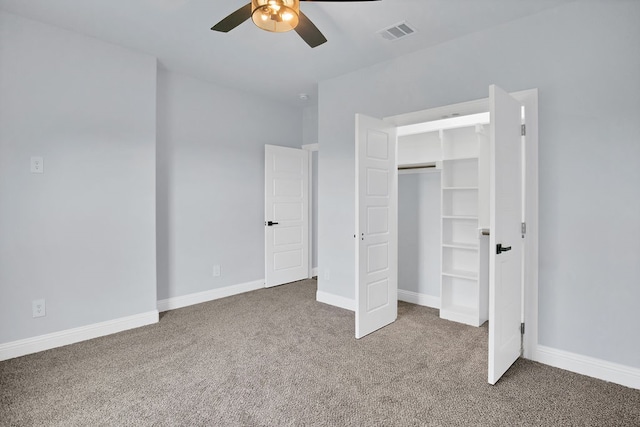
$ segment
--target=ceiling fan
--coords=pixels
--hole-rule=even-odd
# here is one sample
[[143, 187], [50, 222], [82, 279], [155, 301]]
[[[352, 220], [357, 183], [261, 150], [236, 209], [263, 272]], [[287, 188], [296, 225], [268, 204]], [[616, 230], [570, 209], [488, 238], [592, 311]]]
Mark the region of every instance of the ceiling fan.
[[255, 25], [264, 30], [272, 32], [283, 32], [294, 30], [312, 49], [328, 41], [324, 36], [305, 14], [300, 11], [300, 1], [346, 2], [351, 1], [381, 1], [379, 0], [253, 0], [229, 15], [212, 27], [211, 30], [222, 32], [228, 32], [247, 20], [251, 18]]

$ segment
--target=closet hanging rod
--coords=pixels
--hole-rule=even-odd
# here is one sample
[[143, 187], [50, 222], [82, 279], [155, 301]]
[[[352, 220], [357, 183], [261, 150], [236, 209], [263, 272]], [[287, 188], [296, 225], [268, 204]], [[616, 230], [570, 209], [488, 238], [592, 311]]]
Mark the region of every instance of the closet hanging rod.
[[436, 168], [437, 166], [435, 162], [433, 163], [429, 163], [412, 165], [402, 166], [398, 166], [398, 170], [404, 170], [423, 169]]

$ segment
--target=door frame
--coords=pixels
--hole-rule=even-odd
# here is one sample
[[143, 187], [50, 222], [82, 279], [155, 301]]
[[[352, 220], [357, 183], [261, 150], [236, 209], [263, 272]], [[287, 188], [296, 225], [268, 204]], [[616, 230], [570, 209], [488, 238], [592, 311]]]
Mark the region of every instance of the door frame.
[[[535, 360], [538, 343], [538, 262], [539, 249], [538, 220], [538, 119], [538, 88], [509, 93], [525, 107], [526, 134], [525, 139], [525, 172], [524, 181], [526, 188], [525, 204], [526, 236], [524, 243], [525, 260], [524, 265], [523, 314], [525, 326], [525, 331], [523, 339], [524, 351], [522, 356], [528, 359]], [[399, 127], [429, 122], [441, 119], [445, 116], [467, 115], [485, 112], [489, 111], [489, 97], [486, 98], [386, 117], [383, 120]]]
[[538, 214], [538, 181], [539, 177], [538, 164], [538, 89], [531, 89], [510, 94], [525, 107], [525, 114], [526, 134], [524, 138], [525, 173], [523, 182], [526, 187], [524, 217], [527, 229], [524, 241], [524, 269], [523, 310], [525, 329], [523, 340], [524, 348], [523, 357], [534, 360], [538, 342], [538, 276], [539, 270], [538, 257], [539, 253]]
[[316, 243], [313, 238], [313, 198], [314, 194], [313, 189], [313, 152], [319, 152], [319, 143], [314, 143], [312, 144], [303, 144], [301, 148], [309, 152], [308, 159], [308, 195], [309, 193], [308, 202], [308, 220], [309, 224], [308, 237], [309, 247], [308, 252], [309, 258], [308, 267], [309, 265], [308, 274], [308, 279], [317, 276], [317, 271], [318, 267], [313, 268], [313, 247]]
[[[312, 208], [313, 186], [312, 180], [313, 178], [313, 152], [319, 152], [319, 146], [318, 142], [313, 144], [304, 144], [299, 148], [308, 152], [308, 198], [307, 203], [308, 221], [309, 225], [308, 230], [308, 261], [307, 278], [311, 278], [318, 273], [313, 266], [313, 246], [315, 243], [313, 239], [313, 215]], [[283, 146], [287, 148], [296, 148], [298, 147], [293, 147]], [[266, 258], [265, 256], [265, 270], [266, 268]], [[273, 144], [265, 144], [269, 146]], [[266, 276], [264, 282], [266, 283]]]
[[[310, 152], [298, 147], [284, 146], [269, 144], [264, 144], [265, 151], [264, 162], [264, 221], [265, 231], [263, 244], [265, 249], [264, 260], [264, 287], [267, 288], [305, 279], [309, 278], [311, 255], [309, 252], [310, 244], [298, 246], [303, 250], [307, 250], [306, 260], [301, 259], [303, 263], [306, 261], [306, 269], [302, 268], [297, 273], [286, 278], [280, 277], [275, 280], [276, 284], [268, 284], [268, 278], [275, 279], [276, 272], [273, 270], [271, 276], [267, 273], [272, 270], [269, 257], [269, 248], [267, 235], [271, 225], [271, 220], [275, 220], [272, 213], [268, 213], [268, 196], [270, 185], [273, 185], [273, 180], [268, 180], [268, 171], [271, 170], [267, 166], [269, 158], [269, 147], [274, 155], [277, 151], [296, 152], [296, 155], [303, 154], [307, 159], [306, 163], [301, 163], [307, 170], [306, 174], [302, 173], [297, 175], [301, 178], [307, 180], [307, 188], [303, 188], [303, 200], [305, 197], [304, 191], [306, 191], [306, 202], [301, 203], [300, 206], [307, 210], [307, 215], [302, 217], [302, 221], [307, 223], [307, 235], [302, 237], [308, 239], [310, 225], [309, 222], [310, 215], [309, 210], [311, 203], [309, 199], [309, 180], [310, 174], [308, 170]], [[269, 221], [269, 227], [267, 227], [267, 221]], [[273, 236], [270, 242], [273, 243]], [[275, 221], [274, 225], [279, 223]]]

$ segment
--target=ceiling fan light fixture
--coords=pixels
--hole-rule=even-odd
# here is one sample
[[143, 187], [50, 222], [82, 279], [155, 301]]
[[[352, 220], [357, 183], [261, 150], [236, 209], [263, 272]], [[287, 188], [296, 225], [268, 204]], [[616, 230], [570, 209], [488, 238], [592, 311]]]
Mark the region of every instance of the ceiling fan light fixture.
[[299, 15], [300, 11], [299, 4], [299, 0], [252, 0], [251, 3], [252, 8], [251, 17], [255, 25], [264, 30], [272, 32], [286, 32], [294, 29], [299, 24]]

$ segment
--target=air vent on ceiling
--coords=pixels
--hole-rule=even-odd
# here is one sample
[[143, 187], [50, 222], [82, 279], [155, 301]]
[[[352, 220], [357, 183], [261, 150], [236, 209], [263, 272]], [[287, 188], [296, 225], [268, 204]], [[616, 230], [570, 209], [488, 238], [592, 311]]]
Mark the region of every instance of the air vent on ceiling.
[[392, 26], [379, 31], [377, 32], [385, 39], [391, 41], [400, 39], [412, 34], [417, 30], [405, 21], [400, 23], [399, 23]]

